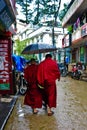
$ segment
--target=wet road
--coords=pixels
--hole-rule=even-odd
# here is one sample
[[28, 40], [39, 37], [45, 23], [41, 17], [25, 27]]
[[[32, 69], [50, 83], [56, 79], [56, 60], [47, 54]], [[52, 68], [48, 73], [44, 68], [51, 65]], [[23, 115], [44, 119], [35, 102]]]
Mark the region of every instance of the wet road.
[[19, 97], [12, 113], [8, 121], [4, 130], [87, 130], [87, 82], [75, 80], [70, 78], [71, 77], [64, 77], [66, 78], [61, 78], [61, 82], [57, 82], [57, 88], [58, 92], [57, 97], [57, 107], [58, 108], [54, 109], [55, 114], [53, 116], [49, 117], [47, 115], [46, 111], [43, 109], [39, 109], [39, 113], [37, 115], [33, 115], [32, 112], [31, 108], [27, 106], [24, 106], [23, 103], [24, 96], [19, 96]]

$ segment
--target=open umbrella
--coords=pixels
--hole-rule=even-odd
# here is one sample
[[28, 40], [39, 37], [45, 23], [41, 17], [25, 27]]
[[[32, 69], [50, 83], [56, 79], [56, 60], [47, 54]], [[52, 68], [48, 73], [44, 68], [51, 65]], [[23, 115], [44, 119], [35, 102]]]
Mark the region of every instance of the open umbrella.
[[36, 54], [49, 52], [57, 50], [57, 48], [50, 44], [42, 43], [35, 43], [31, 44], [24, 48], [24, 51], [23, 49], [22, 54]]

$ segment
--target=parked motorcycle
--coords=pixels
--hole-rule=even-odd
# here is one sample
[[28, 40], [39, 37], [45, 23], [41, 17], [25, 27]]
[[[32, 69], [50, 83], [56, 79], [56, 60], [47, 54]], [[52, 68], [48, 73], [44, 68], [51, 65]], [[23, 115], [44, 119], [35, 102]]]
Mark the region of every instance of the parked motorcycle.
[[67, 67], [63, 64], [65, 63], [59, 63], [58, 65], [60, 72], [61, 76], [63, 77], [67, 76], [68, 72]]
[[73, 65], [72, 72], [71, 73], [71, 77], [78, 80], [80, 79], [81, 75], [82, 74], [80, 69], [75, 65]]
[[24, 73], [22, 72], [18, 73], [16, 75], [16, 84], [18, 88], [18, 93], [22, 95], [26, 95], [25, 94], [27, 90], [27, 85], [28, 85], [24, 77]]
[[22, 72], [20, 75], [20, 81], [19, 88], [19, 92], [21, 95], [25, 95], [25, 94], [27, 90], [27, 83], [25, 79], [24, 78], [24, 74]]

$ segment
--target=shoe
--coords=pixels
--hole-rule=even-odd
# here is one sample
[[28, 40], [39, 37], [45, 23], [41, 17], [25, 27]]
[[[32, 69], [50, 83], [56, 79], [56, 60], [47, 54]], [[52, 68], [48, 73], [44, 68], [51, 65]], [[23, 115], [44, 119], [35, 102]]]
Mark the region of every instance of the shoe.
[[48, 116], [52, 116], [54, 113], [52, 110], [49, 114], [48, 112]]

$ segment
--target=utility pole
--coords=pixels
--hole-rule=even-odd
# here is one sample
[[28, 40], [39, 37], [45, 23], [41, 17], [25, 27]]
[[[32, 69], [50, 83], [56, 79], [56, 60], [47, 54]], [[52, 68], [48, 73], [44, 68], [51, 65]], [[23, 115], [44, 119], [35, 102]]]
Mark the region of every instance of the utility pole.
[[[57, 24], [57, 19], [60, 6], [61, 2], [61, 0], [59, 0], [59, 5], [57, 9], [56, 8], [56, 0], [54, 0], [54, 14], [53, 21], [52, 34], [52, 43], [54, 47], [56, 43], [55, 42], [55, 29], [54, 29]], [[56, 55], [54, 51], [54, 59], [56, 59]]]
[[[55, 21], [55, 13], [54, 14], [53, 21], [52, 34], [52, 43], [54, 47], [55, 45], [55, 33], [54, 35], [55, 31], [54, 33]], [[54, 12], [56, 11], [55, 6], [55, 0], [54, 1]]]
[[53, 22], [52, 33], [52, 43], [54, 47], [55, 45], [55, 37], [54, 26], [54, 20]]

